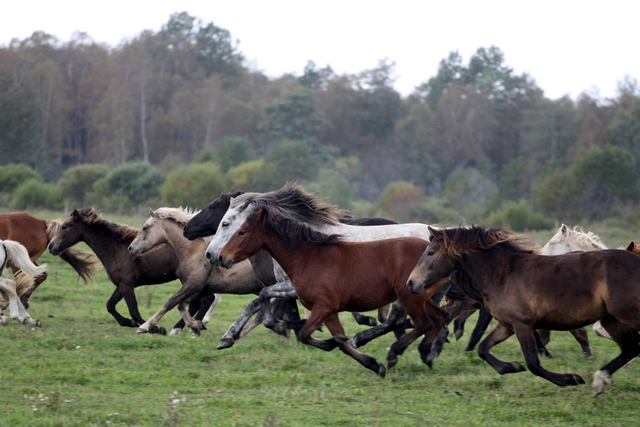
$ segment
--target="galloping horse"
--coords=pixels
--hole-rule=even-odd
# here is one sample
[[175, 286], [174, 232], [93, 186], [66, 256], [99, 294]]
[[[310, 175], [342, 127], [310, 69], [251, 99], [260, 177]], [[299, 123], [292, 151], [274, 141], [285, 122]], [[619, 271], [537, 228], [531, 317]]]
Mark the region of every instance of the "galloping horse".
[[[43, 220], [24, 212], [0, 214], [0, 240], [13, 240], [22, 244], [27, 250], [31, 261], [37, 265], [37, 260], [47, 248], [48, 244], [60, 228], [62, 221], [51, 219]], [[71, 265], [86, 284], [92, 277], [96, 264], [90, 259], [91, 255], [76, 250], [68, 249], [59, 253], [60, 258]], [[26, 293], [21, 296], [24, 305], [28, 308], [29, 297], [36, 288], [47, 278], [47, 274], [44, 272], [35, 278], [34, 284]], [[16, 275], [18, 268], [10, 264], [12, 270]]]
[[[103, 265], [109, 278], [116, 287], [106, 304], [107, 310], [121, 326], [138, 327], [146, 321], [140, 315], [134, 289], [139, 286], [163, 284], [177, 279], [175, 272], [178, 262], [172, 249], [167, 244], [156, 248], [153, 252], [139, 258], [132, 256], [127, 248], [140, 231], [126, 225], [112, 223], [101, 218], [93, 207], [79, 210], [74, 210], [71, 214], [61, 225], [60, 230], [49, 244], [49, 251], [54, 255], [62, 252], [80, 242], [85, 242], [94, 252]], [[124, 318], [116, 309], [116, 304], [124, 298], [132, 319]], [[203, 305], [199, 306], [197, 300], [191, 310], [202, 315], [207, 311], [212, 301], [200, 301]], [[152, 332], [167, 333], [163, 328], [155, 328]], [[173, 327], [180, 329], [185, 324], [181, 321]]]
[[[19, 297], [30, 290], [34, 284], [34, 276], [40, 276], [45, 272], [47, 265], [37, 266], [31, 261], [27, 250], [23, 245], [18, 242], [10, 240], [0, 240], [0, 293], [8, 300], [0, 302], [0, 323], [5, 324], [4, 311], [8, 305], [10, 308], [10, 314], [11, 318], [21, 323], [41, 326], [41, 322], [31, 318]], [[21, 271], [17, 274], [16, 281], [4, 277], [4, 273], [5, 267], [10, 264]]]
[[[321, 203], [316, 195], [307, 192], [299, 186], [289, 183], [279, 190], [266, 193], [246, 193], [231, 199], [231, 204], [221, 221], [214, 238], [209, 245], [205, 254], [210, 261], [215, 261], [222, 247], [249, 216], [256, 212], [261, 206], [268, 206], [309, 225], [316, 231], [326, 234], [339, 234], [344, 241], [356, 242], [380, 240], [389, 238], [414, 236], [425, 240], [429, 238], [428, 225], [417, 223], [403, 224], [360, 226], [341, 223], [342, 212], [333, 206]], [[280, 266], [275, 264], [276, 285], [267, 287], [260, 293], [259, 299], [261, 303], [265, 326], [283, 335], [287, 329], [285, 322], [276, 321], [266, 308], [271, 299], [296, 298], [296, 293], [293, 285]], [[223, 336], [219, 348], [224, 348], [233, 344], [234, 337], [228, 333]], [[447, 290], [443, 288], [434, 298], [437, 304]], [[249, 318], [252, 313], [247, 313], [250, 304], [241, 318]]]
[[145, 223], [141, 231], [129, 245], [129, 251], [136, 257], [141, 256], [161, 244], [167, 244], [178, 260], [178, 264], [175, 269], [175, 274], [182, 283], [182, 288], [168, 299], [159, 311], [138, 328], [138, 333], [148, 332], [166, 313], [177, 305], [180, 312], [187, 326], [197, 331], [205, 328], [202, 322], [192, 319], [185, 308], [187, 303], [194, 299], [198, 299], [216, 293], [248, 294], [252, 293], [256, 294], [262, 289], [262, 285], [256, 276], [249, 261], [239, 264], [231, 271], [211, 266], [202, 255], [204, 249], [210, 241], [206, 238], [190, 241], [183, 236], [184, 226], [194, 214], [181, 208], [160, 208], [155, 211], [150, 210], [150, 217]]
[[[555, 256], [572, 252], [602, 250], [607, 248], [598, 236], [592, 232], [585, 232], [581, 230], [577, 226], [571, 229], [564, 224], [562, 224], [554, 235], [538, 253], [541, 255]], [[481, 309], [476, 326], [473, 332], [470, 340], [465, 350], [472, 351], [480, 340], [485, 332], [492, 318], [490, 314], [485, 310]], [[587, 332], [583, 327], [578, 329], [569, 331], [580, 345], [585, 356], [590, 357], [591, 353]], [[545, 329], [537, 331], [536, 339], [538, 343], [540, 353], [549, 357], [551, 356], [546, 347], [550, 338], [550, 331]], [[594, 329], [599, 330], [597, 321]]]
[[[430, 345], [448, 316], [430, 300], [437, 287], [418, 297], [412, 296], [405, 284], [411, 270], [428, 244], [425, 240], [413, 237], [408, 237], [367, 242], [348, 242], [340, 240], [337, 234], [328, 235], [320, 233], [308, 225], [283, 214], [275, 208], [264, 206], [247, 218], [220, 251], [213, 261], [227, 268], [262, 250], [267, 251], [284, 269], [291, 280], [301, 305], [310, 310], [309, 317], [297, 333], [301, 342], [329, 351], [338, 347], [365, 367], [384, 377], [387, 369], [371, 357], [358, 352], [348, 340], [338, 316], [339, 311], [370, 311], [398, 300], [412, 319], [414, 329], [403, 336], [391, 346], [387, 359], [390, 368], [397, 363], [397, 359], [414, 340], [426, 333], [418, 349], [424, 361], [429, 354]], [[322, 324], [326, 325], [333, 337], [326, 340], [314, 339], [311, 334]]]
[[[262, 313], [269, 311], [270, 299], [277, 297], [283, 299], [274, 306], [273, 310], [285, 310], [289, 318], [293, 317], [289, 312], [297, 313], [295, 298], [295, 292], [289, 283], [277, 285], [276, 274], [283, 276], [280, 269], [274, 273], [274, 260], [267, 254], [263, 252], [249, 258], [258, 277], [265, 287], [258, 298], [249, 303], [241, 315], [229, 328], [222, 338], [218, 349], [231, 347], [240, 336], [244, 336], [251, 327], [245, 326], [253, 314], [259, 313], [256, 319], [264, 317]], [[215, 234], [221, 221], [231, 204], [232, 199], [245, 193], [238, 191], [224, 192], [185, 224], [183, 235], [191, 240]], [[334, 216], [340, 223], [358, 226], [391, 225], [397, 223], [383, 218], [372, 218], [356, 219], [340, 215], [339, 211], [329, 207], [322, 206], [317, 199], [297, 188], [299, 201], [304, 199], [304, 203], [296, 204], [289, 202], [289, 205], [302, 206], [309, 208], [309, 212], [324, 212]], [[276, 317], [267, 314], [265, 326], [279, 333], [287, 332], [282, 323], [275, 321]], [[372, 326], [376, 324], [376, 319], [354, 311], [353, 316], [358, 324]], [[388, 307], [379, 309], [378, 319], [382, 322], [387, 317]], [[315, 220], [315, 216], [309, 215], [303, 217]], [[283, 198], [283, 191], [274, 193]], [[268, 290], [265, 288], [276, 285]]]
[[640, 353], [640, 257], [628, 251], [616, 250], [591, 251], [552, 256], [534, 254], [522, 239], [508, 231], [500, 229], [487, 229], [475, 227], [433, 230], [431, 242], [408, 279], [407, 286], [412, 292], [419, 295], [456, 271], [464, 275], [482, 296], [486, 309], [500, 323], [479, 345], [477, 354], [501, 374], [520, 372], [525, 368], [518, 362], [506, 363], [491, 354], [490, 349], [515, 333], [525, 356], [526, 364], [533, 374], [544, 378], [559, 386], [576, 385], [585, 382], [579, 375], [554, 373], [543, 368], [540, 363], [533, 333], [535, 329], [568, 330], [586, 326], [598, 320], [621, 349], [621, 354], [594, 374], [593, 391], [595, 397], [611, 384], [610, 376]]

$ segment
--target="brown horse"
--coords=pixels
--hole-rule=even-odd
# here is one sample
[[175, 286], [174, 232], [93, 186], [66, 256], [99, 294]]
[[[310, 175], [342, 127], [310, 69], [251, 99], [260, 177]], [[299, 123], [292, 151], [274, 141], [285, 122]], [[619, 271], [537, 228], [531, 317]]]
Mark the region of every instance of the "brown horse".
[[[140, 315], [134, 290], [137, 286], [162, 284], [175, 280], [178, 261], [173, 250], [167, 245], [161, 245], [138, 259], [129, 253], [128, 247], [140, 231], [128, 226], [107, 221], [99, 216], [94, 208], [86, 208], [74, 211], [62, 224], [59, 231], [49, 244], [49, 251], [55, 255], [80, 242], [85, 242], [95, 253], [102, 263], [109, 278], [116, 287], [106, 305], [108, 311], [121, 326], [138, 327], [146, 321]], [[132, 319], [124, 318], [116, 309], [116, 304], [124, 298]], [[163, 328], [154, 328], [149, 332], [167, 333]], [[196, 305], [192, 310], [206, 311], [208, 307], [201, 308]], [[174, 328], [180, 329], [184, 323], [180, 321]]]
[[[373, 310], [398, 300], [413, 322], [414, 329], [392, 345], [387, 358], [390, 368], [409, 345], [423, 334], [427, 333], [419, 347], [423, 361], [428, 355], [430, 345], [446, 320], [446, 313], [436, 306], [430, 299], [437, 287], [418, 297], [411, 294], [405, 284], [411, 270], [428, 244], [424, 239], [410, 237], [364, 242], [348, 242], [340, 240], [338, 235], [326, 235], [312, 229], [309, 225], [295, 220], [268, 206], [264, 206], [249, 216], [224, 246], [214, 261], [227, 268], [262, 250], [266, 251], [282, 266], [292, 282], [301, 304], [310, 311], [309, 317], [297, 333], [301, 342], [329, 351], [337, 347], [367, 368], [384, 377], [387, 369], [373, 358], [357, 351], [347, 339], [337, 313], [343, 311], [366, 311]], [[326, 340], [315, 339], [310, 335], [324, 323], [334, 337]]]
[[[49, 243], [61, 226], [61, 221], [53, 219], [47, 219], [43, 220], [23, 212], [0, 215], [0, 239], [19, 241], [27, 250], [31, 261], [37, 265], [37, 260], [47, 248]], [[96, 263], [91, 259], [92, 255], [75, 250], [68, 249], [59, 253], [60, 258], [71, 265], [85, 283], [92, 279]], [[45, 272], [35, 278], [34, 286], [20, 297], [23, 303], [27, 309], [30, 295], [48, 276]], [[14, 266], [10, 266], [15, 275], [19, 269]]]
[[540, 366], [533, 329], [569, 330], [586, 326], [598, 320], [621, 349], [621, 354], [594, 374], [593, 393], [598, 396], [610, 382], [610, 376], [640, 353], [640, 257], [630, 252], [615, 249], [546, 256], [533, 253], [524, 240], [508, 231], [500, 229], [487, 229], [475, 227], [431, 230], [431, 242], [407, 282], [408, 287], [414, 294], [420, 294], [456, 271], [466, 276], [475, 289], [482, 295], [486, 309], [500, 323], [479, 345], [478, 354], [501, 374], [524, 371], [521, 363], [500, 361], [489, 350], [515, 333], [525, 356], [526, 364], [533, 374], [544, 378], [559, 386], [576, 385], [584, 382], [580, 375], [553, 373]]

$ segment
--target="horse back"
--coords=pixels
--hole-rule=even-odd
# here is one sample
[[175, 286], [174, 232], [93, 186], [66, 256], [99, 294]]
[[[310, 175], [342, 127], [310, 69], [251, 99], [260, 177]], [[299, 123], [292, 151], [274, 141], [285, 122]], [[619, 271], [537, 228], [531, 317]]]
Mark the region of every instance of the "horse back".
[[127, 251], [123, 251], [121, 256], [125, 258], [124, 263], [129, 263], [132, 267], [126, 274], [131, 276], [127, 282], [132, 281], [135, 286], [149, 285], [166, 283], [177, 279], [176, 271], [178, 268], [179, 263], [174, 251], [168, 244], [161, 244], [145, 253], [141, 256], [137, 258], [132, 255]]
[[46, 232], [46, 222], [27, 213], [23, 212], [4, 214], [0, 215], [0, 240], [13, 240], [18, 242], [27, 248], [31, 260], [34, 261], [43, 253], [47, 246], [48, 242], [48, 238]]

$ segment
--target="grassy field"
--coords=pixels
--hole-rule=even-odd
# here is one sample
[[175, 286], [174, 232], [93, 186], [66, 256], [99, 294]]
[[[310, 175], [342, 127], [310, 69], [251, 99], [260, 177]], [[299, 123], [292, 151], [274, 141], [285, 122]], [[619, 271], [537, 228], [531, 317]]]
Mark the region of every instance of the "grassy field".
[[[3, 386], [0, 395], [0, 426], [105, 426], [109, 425], [184, 426], [477, 426], [536, 426], [540, 425], [595, 426], [636, 425], [640, 395], [640, 368], [636, 361], [617, 373], [605, 394], [593, 400], [590, 387], [592, 373], [618, 353], [614, 342], [595, 337], [589, 327], [594, 357], [586, 361], [572, 337], [567, 332], [554, 332], [549, 347], [555, 358], [542, 360], [545, 367], [555, 371], [579, 373], [588, 384], [562, 389], [527, 372], [502, 377], [476, 355], [463, 352], [474, 321], [460, 341], [448, 343], [431, 371], [421, 363], [414, 344], [383, 380], [337, 350], [330, 353], [281, 338], [261, 326], [228, 350], [215, 350], [219, 338], [251, 298], [225, 295], [202, 337], [193, 338], [189, 332], [175, 338], [135, 333], [135, 329], [119, 327], [103, 307], [114, 288], [101, 269], [94, 284], [85, 287], [68, 265], [47, 254], [41, 260], [50, 264], [49, 279], [33, 294], [29, 313], [43, 322], [42, 329], [12, 323], [0, 328], [2, 366], [0, 377]], [[179, 286], [178, 282], [139, 289], [137, 293], [143, 317], [150, 317]], [[386, 360], [386, 351], [393, 341], [391, 335], [372, 342], [362, 350], [380, 361]], [[514, 337], [496, 348], [494, 354], [506, 360], [524, 361]], [[350, 334], [360, 330], [349, 315], [341, 316]], [[174, 310], [159, 323], [168, 328], [179, 318]], [[105, 218], [139, 226], [145, 219]], [[551, 231], [533, 236], [542, 243], [552, 235]], [[610, 246], [625, 244], [611, 239]], [[126, 314], [126, 307], [121, 303], [118, 310]]]

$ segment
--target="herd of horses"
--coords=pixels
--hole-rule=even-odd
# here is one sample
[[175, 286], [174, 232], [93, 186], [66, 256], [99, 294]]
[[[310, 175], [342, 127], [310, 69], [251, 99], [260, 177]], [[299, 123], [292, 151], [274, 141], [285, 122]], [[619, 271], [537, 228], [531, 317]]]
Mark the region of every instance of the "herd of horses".
[[[300, 342], [328, 351], [337, 348], [383, 378], [413, 342], [419, 339], [418, 350], [422, 361], [431, 367], [447, 340], [450, 322], [454, 323], [454, 337], [461, 338], [466, 320], [476, 311], [480, 312], [467, 351], [478, 345], [478, 355], [502, 375], [526, 370], [519, 362], [505, 362], [492, 355], [491, 348], [515, 334], [520, 344], [529, 371], [561, 387], [585, 383], [578, 374], [550, 372], [540, 365], [539, 354], [550, 355], [545, 347], [551, 330], [571, 331], [587, 357], [592, 355], [585, 327], [592, 324], [597, 334], [615, 341], [622, 352], [595, 373], [592, 388], [595, 397], [611, 384], [611, 375], [640, 354], [640, 250], [633, 241], [626, 249], [607, 249], [596, 235], [562, 225], [554, 237], [539, 251], [526, 238], [504, 229], [473, 226], [441, 228], [418, 223], [398, 224], [382, 218], [354, 219], [293, 183], [268, 193], [223, 193], [200, 212], [179, 208], [153, 209], [141, 230], [104, 220], [94, 208], [75, 209], [65, 221], [42, 220], [25, 213], [0, 215], [0, 274], [6, 265], [14, 271], [14, 280], [0, 277], [0, 291], [7, 301], [0, 301], [0, 318], [8, 305], [13, 320], [40, 326], [26, 311], [32, 291], [46, 279], [45, 265], [37, 267], [36, 261], [46, 249], [68, 262], [85, 282], [91, 279], [100, 262], [116, 288], [105, 306], [120, 326], [136, 327], [138, 333], [167, 333], [157, 322], [177, 305], [182, 318], [169, 333], [177, 336], [185, 326], [200, 335], [223, 294], [253, 294], [257, 296], [221, 338], [219, 349], [228, 348], [260, 323], [286, 337], [292, 330]], [[140, 316], [134, 291], [137, 286], [161, 284], [178, 279], [183, 286], [147, 321]], [[360, 350], [368, 342], [393, 331], [396, 340], [388, 350], [386, 366]], [[348, 338], [338, 314], [351, 311], [358, 322], [369, 327]], [[118, 313], [115, 305], [124, 298], [130, 318]], [[324, 325], [332, 336], [322, 340], [312, 335]], [[94, 253], [83, 253], [71, 247], [83, 241]], [[480, 342], [492, 318], [498, 325]], [[378, 309], [378, 320], [360, 313]], [[308, 311], [306, 317], [299, 314], [298, 302]]]

